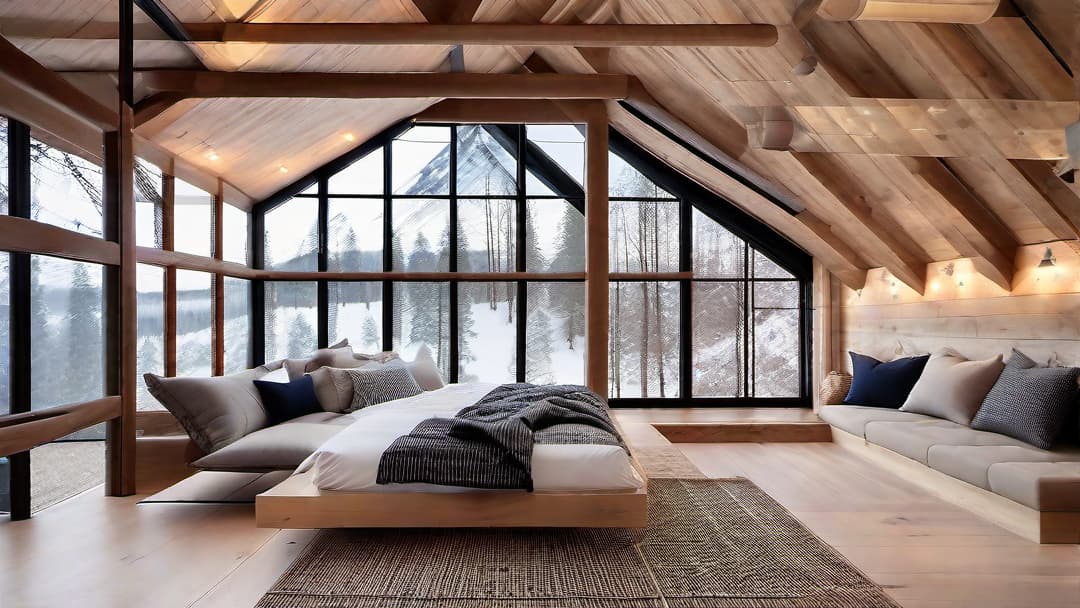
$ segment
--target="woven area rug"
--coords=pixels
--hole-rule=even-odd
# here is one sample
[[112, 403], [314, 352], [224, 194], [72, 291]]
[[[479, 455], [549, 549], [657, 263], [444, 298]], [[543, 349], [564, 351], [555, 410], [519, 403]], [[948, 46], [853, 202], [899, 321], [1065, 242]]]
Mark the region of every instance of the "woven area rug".
[[650, 525], [644, 530], [604, 529], [327, 530], [320, 533], [260, 601], [259, 608], [695, 608], [896, 607], [885, 593], [748, 479], [658, 479], [650, 481]]

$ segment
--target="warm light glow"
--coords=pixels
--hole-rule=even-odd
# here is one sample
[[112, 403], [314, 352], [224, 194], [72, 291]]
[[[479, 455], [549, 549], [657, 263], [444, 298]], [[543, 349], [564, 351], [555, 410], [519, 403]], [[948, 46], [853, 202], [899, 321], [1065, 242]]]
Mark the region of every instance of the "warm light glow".
[[288, 173], [288, 168], [284, 166], [279, 166], [279, 172], [285, 174], [283, 173]]
[[354, 134], [350, 133], [346, 133], [343, 135], [343, 139], [348, 142], [352, 142], [356, 139]]
[[931, 290], [935, 292], [939, 291], [940, 287], [940, 285], [938, 281], [932, 281], [930, 285]]
[[207, 158], [211, 161], [216, 161], [220, 159], [220, 158], [219, 154], [212, 150], [207, 153]]

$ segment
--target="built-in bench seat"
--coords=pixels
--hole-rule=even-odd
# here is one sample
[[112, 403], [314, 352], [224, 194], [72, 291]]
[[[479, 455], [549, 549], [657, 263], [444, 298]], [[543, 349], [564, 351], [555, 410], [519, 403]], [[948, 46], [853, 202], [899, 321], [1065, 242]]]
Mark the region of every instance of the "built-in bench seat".
[[351, 416], [329, 412], [319, 412], [306, 415], [255, 431], [220, 449], [193, 462], [192, 466], [204, 470], [256, 472], [295, 469], [324, 443], [354, 421]]
[[[1080, 446], [1066, 445], [1050, 450], [1043, 450], [1001, 434], [975, 430], [963, 425], [929, 416], [890, 409], [849, 405], [829, 405], [821, 408], [818, 416], [833, 427], [835, 441], [849, 447], [872, 446], [878, 461], [888, 463], [890, 454], [894, 463], [903, 467], [904, 477], [912, 479], [915, 463], [958, 482], [951, 486], [932, 476], [922, 476], [937, 494], [980, 512], [999, 523], [1039, 542], [1080, 543]], [[1005, 506], [994, 503], [1006, 500], [1014, 504]]]

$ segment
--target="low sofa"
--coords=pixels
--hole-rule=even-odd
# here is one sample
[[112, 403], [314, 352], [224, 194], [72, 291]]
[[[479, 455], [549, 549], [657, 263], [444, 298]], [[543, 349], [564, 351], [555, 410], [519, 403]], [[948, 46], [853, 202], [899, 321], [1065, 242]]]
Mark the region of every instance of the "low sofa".
[[911, 481], [920, 482], [943, 498], [956, 502], [1030, 539], [1044, 543], [1080, 543], [1080, 445], [1066, 443], [1049, 450], [1043, 450], [1002, 434], [978, 430], [940, 418], [888, 408], [853, 405], [826, 405], [819, 410], [819, 417], [832, 426], [835, 443], [867, 453]]

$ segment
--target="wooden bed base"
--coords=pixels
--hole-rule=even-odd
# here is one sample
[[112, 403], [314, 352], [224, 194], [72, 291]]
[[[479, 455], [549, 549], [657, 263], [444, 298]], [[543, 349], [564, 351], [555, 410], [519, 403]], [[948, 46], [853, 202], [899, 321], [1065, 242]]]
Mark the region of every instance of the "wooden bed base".
[[538, 492], [510, 491], [436, 493], [414, 492], [352, 492], [319, 490], [312, 482], [313, 471], [291, 477], [256, 498], [256, 523], [258, 527], [296, 529], [334, 528], [503, 527], [645, 527], [647, 518], [647, 489], [619, 492]]

